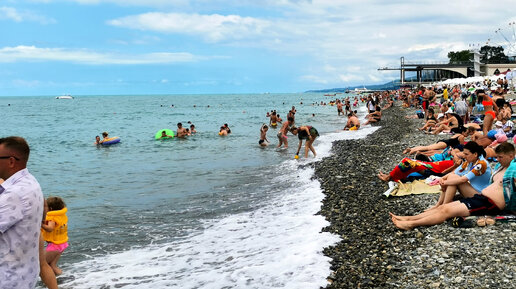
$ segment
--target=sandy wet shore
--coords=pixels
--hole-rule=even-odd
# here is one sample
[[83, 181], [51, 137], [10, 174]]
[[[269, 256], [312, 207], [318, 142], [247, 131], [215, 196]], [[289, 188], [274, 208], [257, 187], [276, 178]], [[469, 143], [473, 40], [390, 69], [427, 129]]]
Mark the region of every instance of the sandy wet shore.
[[376, 177], [379, 170], [388, 172], [403, 158], [402, 151], [405, 147], [431, 143], [444, 137], [423, 134], [415, 129], [421, 124], [421, 120], [405, 119], [405, 115], [414, 112], [396, 107], [384, 112], [380, 130], [364, 139], [336, 141], [333, 146], [335, 154], [315, 164], [316, 174], [326, 195], [321, 212], [332, 224], [323, 230], [339, 235], [343, 241], [324, 250], [325, 254], [333, 259], [330, 266], [333, 272], [328, 278], [329, 284], [326, 288], [516, 288], [516, 223], [499, 223], [489, 227], [455, 228], [446, 223], [430, 227], [423, 227], [407, 232], [398, 230], [391, 222], [387, 212], [403, 215], [417, 214], [435, 203], [439, 195], [420, 195], [387, 198], [382, 195], [388, 186]]

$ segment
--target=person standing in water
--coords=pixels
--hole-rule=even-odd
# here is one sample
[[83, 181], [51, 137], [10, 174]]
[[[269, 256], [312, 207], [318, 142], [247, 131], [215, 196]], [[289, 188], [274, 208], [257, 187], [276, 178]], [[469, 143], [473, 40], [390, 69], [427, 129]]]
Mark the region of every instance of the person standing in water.
[[308, 151], [311, 150], [315, 158], [316, 152], [313, 146], [313, 143], [315, 140], [319, 135], [318, 130], [311, 126], [301, 126], [297, 128], [293, 127], [291, 131], [293, 135], [297, 135], [299, 139], [299, 143], [296, 155], [299, 155], [299, 152], [301, 148], [303, 140], [305, 140], [305, 158], [309, 157], [308, 156]]
[[271, 115], [270, 114], [269, 125], [270, 126], [274, 128], [276, 127], [279, 122], [280, 124], [280, 122], [277, 115], [276, 111], [273, 111]]
[[269, 141], [266, 136], [266, 134], [268, 130], [268, 126], [265, 124], [263, 124], [260, 130], [260, 138], [259, 142], [258, 142], [260, 146], [264, 147], [268, 145]]
[[186, 130], [187, 129], [183, 128], [182, 123], [178, 123], [177, 125], [177, 129], [176, 136], [179, 138], [183, 138], [187, 135]]
[[279, 143], [277, 147], [280, 148], [284, 143], [284, 148], [288, 148], [287, 134], [291, 127], [292, 126], [294, 125], [294, 118], [290, 117], [288, 117], [287, 120], [287, 122], [283, 123], [277, 135], [278, 139], [279, 139]]

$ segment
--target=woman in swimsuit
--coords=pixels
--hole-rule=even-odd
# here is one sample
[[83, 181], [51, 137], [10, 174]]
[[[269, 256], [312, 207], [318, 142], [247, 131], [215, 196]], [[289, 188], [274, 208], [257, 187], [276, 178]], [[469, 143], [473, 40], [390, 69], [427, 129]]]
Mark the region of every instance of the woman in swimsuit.
[[422, 131], [429, 129], [431, 129], [437, 122], [437, 120], [435, 116], [434, 111], [432, 108], [428, 108], [428, 113], [426, 117], [426, 121], [424, 126], [418, 129]]
[[363, 124], [366, 125], [370, 123], [375, 123], [380, 121], [381, 119], [382, 114], [381, 109], [379, 105], [376, 105], [375, 111], [367, 115], [366, 117], [368, 120]]
[[484, 111], [483, 130], [484, 135], [487, 135], [488, 131], [491, 130], [494, 121], [498, 112], [498, 108], [497, 106], [490, 97], [486, 94], [485, 94], [483, 90], [478, 90], [477, 93], [478, 97], [478, 101], [481, 102], [484, 107]]
[[293, 127], [291, 131], [293, 135], [297, 135], [299, 139], [299, 143], [296, 155], [298, 155], [301, 147], [302, 145], [303, 140], [306, 140], [305, 145], [305, 158], [309, 157], [308, 156], [308, 151], [311, 150], [315, 158], [316, 152], [314, 148], [313, 149], [313, 144], [314, 140], [319, 136], [318, 130], [311, 126], [301, 126], [297, 128]]

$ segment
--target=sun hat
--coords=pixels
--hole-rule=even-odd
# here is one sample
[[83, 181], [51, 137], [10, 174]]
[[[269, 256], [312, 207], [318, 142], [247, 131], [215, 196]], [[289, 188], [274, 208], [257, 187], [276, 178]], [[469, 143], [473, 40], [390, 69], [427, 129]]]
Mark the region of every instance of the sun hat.
[[444, 113], [449, 114], [453, 113], [453, 110], [450, 108]]
[[443, 113], [439, 113], [437, 116], [437, 119], [444, 117], [444, 114]]
[[499, 127], [503, 126], [503, 123], [501, 121], [496, 121], [495, 126], [501, 126]]

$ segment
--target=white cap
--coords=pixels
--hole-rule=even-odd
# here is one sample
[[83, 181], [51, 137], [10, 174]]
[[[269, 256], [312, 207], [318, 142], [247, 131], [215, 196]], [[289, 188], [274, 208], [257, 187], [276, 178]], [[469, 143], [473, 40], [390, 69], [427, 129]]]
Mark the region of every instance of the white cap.
[[453, 111], [450, 107], [445, 113], [451, 113], [449, 114], [453, 113]]
[[495, 126], [501, 126], [499, 127], [503, 126], [503, 123], [501, 121], [496, 121]]
[[437, 116], [437, 119], [444, 117], [444, 114], [443, 113], [439, 113]]

